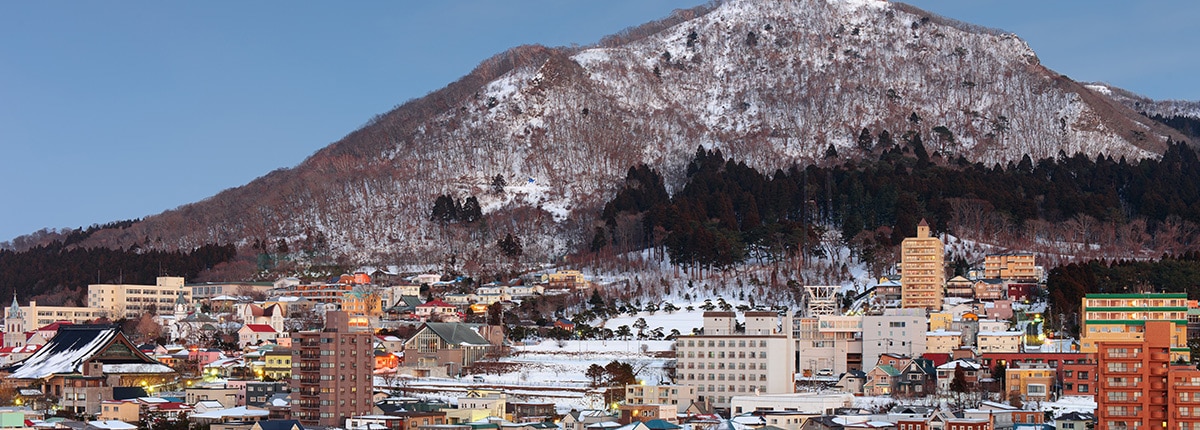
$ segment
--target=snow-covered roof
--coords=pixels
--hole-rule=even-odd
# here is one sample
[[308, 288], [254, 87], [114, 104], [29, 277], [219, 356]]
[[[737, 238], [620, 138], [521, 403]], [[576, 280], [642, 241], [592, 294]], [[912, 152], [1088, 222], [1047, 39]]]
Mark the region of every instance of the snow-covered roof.
[[130, 430], [137, 429], [137, 426], [117, 420], [100, 420], [96, 421], [92, 421], [88, 422], [89, 425], [100, 429], [113, 430]]
[[215, 410], [205, 412], [191, 415], [190, 418], [209, 419], [240, 418], [247, 417], [265, 417], [270, 413], [266, 410], [254, 410], [250, 409], [245, 406], [240, 406], [234, 408]]
[[[126, 363], [105, 363], [106, 367], [112, 365], [122, 366], [128, 364], [157, 364], [163, 366], [131, 346], [116, 327], [108, 325], [74, 325], [61, 327], [57, 334], [41, 349], [26, 359], [8, 368], [11, 373], [10, 377], [17, 379], [42, 379], [58, 374], [81, 373], [84, 362], [92, 358], [116, 342], [121, 342], [128, 346], [130, 358], [120, 360]], [[161, 373], [160, 369], [147, 366], [148, 373]], [[118, 367], [113, 370], [136, 370], [131, 368]], [[117, 373], [137, 373], [131, 371]], [[167, 367], [167, 372], [174, 371]]]

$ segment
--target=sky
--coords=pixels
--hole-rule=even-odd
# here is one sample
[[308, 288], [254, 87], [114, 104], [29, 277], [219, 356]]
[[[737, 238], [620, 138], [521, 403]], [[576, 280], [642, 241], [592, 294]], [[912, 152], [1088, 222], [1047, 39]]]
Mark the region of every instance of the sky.
[[[520, 44], [589, 45], [605, 36], [701, 3], [697, 0], [536, 0], [413, 2], [222, 1], [206, 2], [134, 1], [111, 3], [0, 2], [0, 203], [0, 242], [44, 228], [72, 228], [156, 214], [248, 182], [275, 169], [291, 167], [391, 108], [440, 88], [462, 76], [490, 56]], [[1181, 0], [1116, 1], [914, 0], [909, 3], [944, 16], [1015, 33], [1030, 43], [1044, 65], [1080, 81], [1102, 81], [1158, 99], [1200, 100], [1200, 81], [1193, 76], [1199, 62], [1200, 33], [1194, 30], [1200, 2]]]

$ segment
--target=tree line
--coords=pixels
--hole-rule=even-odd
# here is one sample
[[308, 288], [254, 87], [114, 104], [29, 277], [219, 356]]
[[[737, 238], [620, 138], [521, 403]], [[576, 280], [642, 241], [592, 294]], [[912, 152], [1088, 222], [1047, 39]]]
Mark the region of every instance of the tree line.
[[21, 301], [43, 296], [42, 304], [85, 304], [82, 298], [88, 284], [105, 283], [154, 284], [157, 276], [168, 275], [193, 279], [205, 270], [234, 259], [237, 253], [233, 245], [205, 245], [190, 251], [172, 251], [150, 250], [133, 247], [127, 249], [85, 248], [70, 246], [60, 240], [37, 246], [22, 251], [0, 250], [0, 296], [9, 297], [15, 292]]
[[[918, 221], [926, 218], [937, 232], [946, 232], [984, 229], [984, 220], [999, 216], [1006, 229], [1048, 224], [1105, 224], [1128, 230], [1119, 236], [1134, 248], [1145, 247], [1155, 235], [1170, 236], [1176, 249], [1193, 247], [1196, 227], [1191, 220], [1200, 219], [1200, 161], [1191, 147], [1172, 142], [1161, 159], [1145, 159], [1135, 164], [1101, 155], [1093, 159], [1081, 154], [1034, 161], [1027, 156], [1018, 162], [988, 166], [959, 157], [951, 161], [926, 151], [919, 134], [910, 133], [893, 142], [883, 131], [877, 139], [869, 134], [860, 137], [860, 145], [872, 148], [878, 159], [849, 161], [826, 167], [814, 165], [777, 170], [769, 176], [735, 160], [725, 158], [719, 149], [698, 149], [687, 168], [685, 184], [670, 196], [659, 173], [645, 166], [630, 167], [623, 188], [605, 206], [590, 242], [592, 252], [612, 247], [618, 252], [649, 248], [664, 249], [676, 265], [721, 268], [753, 259], [770, 260], [799, 252], [819, 254], [828, 229], [840, 229], [840, 239], [862, 257], [897, 246], [904, 237], [914, 235]], [[1032, 241], [1053, 242], [1073, 239], [1084, 243], [1096, 239], [1087, 237], [1063, 238], [1060, 231], [1056, 237], [1032, 237]], [[1143, 249], [1126, 249], [1131, 256]]]

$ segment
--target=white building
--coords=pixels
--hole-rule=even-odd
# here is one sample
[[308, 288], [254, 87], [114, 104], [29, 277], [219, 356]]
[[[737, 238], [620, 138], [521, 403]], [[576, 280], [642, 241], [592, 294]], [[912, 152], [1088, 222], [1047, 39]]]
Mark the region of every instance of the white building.
[[851, 369], [861, 369], [863, 352], [862, 332], [863, 316], [840, 316], [826, 315], [817, 317], [797, 318], [794, 323], [797, 358], [796, 372], [801, 375], [818, 375], [822, 373], [841, 374]]
[[883, 315], [868, 315], [863, 317], [863, 369], [873, 369], [877, 363], [880, 355], [887, 353], [899, 354], [916, 357], [926, 353], [927, 318], [925, 309], [911, 308], [909, 309], [886, 309]]
[[759, 411], [791, 411], [805, 413], [822, 414], [831, 409], [851, 406], [854, 396], [849, 393], [791, 393], [787, 394], [745, 395], [732, 397], [730, 413], [734, 415]]
[[745, 331], [736, 331], [736, 314], [732, 312], [705, 312], [703, 334], [682, 336], [676, 339], [677, 362], [676, 375], [679, 384], [695, 387], [697, 396], [718, 408], [728, 408], [732, 397], [738, 395], [793, 393], [794, 389], [795, 348], [791, 315], [781, 316], [774, 312], [745, 312]]
[[162, 314], [169, 314], [173, 312], [175, 302], [181, 294], [186, 301], [191, 302], [191, 287], [184, 287], [184, 277], [157, 277], [155, 285], [113, 284], [92, 284], [88, 286], [88, 307], [93, 308], [112, 319], [127, 318], [136, 318], [147, 312]]

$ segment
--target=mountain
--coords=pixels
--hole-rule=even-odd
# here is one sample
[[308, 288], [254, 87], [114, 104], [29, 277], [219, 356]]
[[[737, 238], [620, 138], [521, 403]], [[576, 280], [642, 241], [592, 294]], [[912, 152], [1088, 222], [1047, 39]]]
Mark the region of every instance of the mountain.
[[[1100, 90], [1077, 83], [1042, 66], [1034, 52], [1017, 36], [943, 18], [907, 5], [869, 0], [734, 0], [677, 12], [670, 17], [621, 32], [588, 49], [521, 46], [487, 60], [453, 84], [381, 115], [292, 168], [275, 171], [245, 185], [120, 228], [97, 230], [82, 245], [182, 249], [207, 243], [266, 244], [288, 243], [290, 248], [322, 248], [351, 260], [438, 264], [452, 255], [456, 264], [488, 264], [504, 260], [496, 242], [510, 233], [520, 239], [526, 260], [558, 257], [586, 245], [592, 223], [631, 167], [643, 162], [662, 173], [669, 191], [683, 182], [685, 167], [698, 146], [716, 149], [761, 171], [822, 162], [831, 146], [842, 159], [865, 156], [857, 141], [864, 127], [872, 136], [886, 130], [897, 138], [911, 131], [921, 133], [928, 149], [943, 160], [962, 158], [987, 164], [1078, 153], [1134, 160], [1162, 155], [1168, 139], [1181, 140], [1185, 136], [1130, 109]], [[430, 220], [431, 207], [441, 194], [457, 199], [477, 196], [484, 218], [472, 223], [443, 223]], [[494, 188], [497, 176], [508, 185]]]

